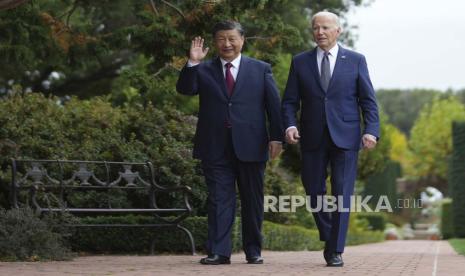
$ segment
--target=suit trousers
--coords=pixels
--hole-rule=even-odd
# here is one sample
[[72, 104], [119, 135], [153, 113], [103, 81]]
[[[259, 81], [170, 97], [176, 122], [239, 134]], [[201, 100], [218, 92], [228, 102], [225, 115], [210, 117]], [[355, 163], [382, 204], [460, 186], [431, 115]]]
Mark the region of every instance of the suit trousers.
[[302, 152], [302, 180], [306, 193], [309, 197], [312, 209], [317, 207], [317, 198], [326, 195], [326, 181], [328, 174], [328, 165], [329, 165], [331, 176], [331, 195], [337, 198], [336, 203], [338, 210], [329, 212], [329, 211], [322, 209], [312, 212], [320, 235], [320, 240], [328, 243], [330, 251], [342, 253], [344, 249], [348, 227], [350, 212], [340, 209], [341, 207], [350, 208], [350, 199], [353, 193], [357, 170], [358, 151], [343, 149], [336, 146], [332, 140], [327, 125], [325, 128], [321, 145], [315, 150]]
[[241, 205], [242, 231], [242, 245], [247, 258], [253, 257], [261, 255], [262, 236], [261, 233], [263, 217], [263, 202], [264, 198], [263, 187], [265, 162], [244, 162], [238, 159], [234, 151], [232, 142], [231, 129], [228, 130], [226, 147], [222, 158], [214, 160], [202, 161], [202, 167], [208, 189], [208, 238], [206, 246], [208, 254], [215, 254], [230, 257], [232, 250], [231, 232], [233, 228], [236, 210], [236, 182], [239, 190]]

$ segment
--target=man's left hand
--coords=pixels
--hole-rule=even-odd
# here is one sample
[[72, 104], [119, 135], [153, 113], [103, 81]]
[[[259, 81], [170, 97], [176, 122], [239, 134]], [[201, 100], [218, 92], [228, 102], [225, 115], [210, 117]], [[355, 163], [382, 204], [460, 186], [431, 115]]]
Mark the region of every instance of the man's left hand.
[[282, 151], [282, 143], [278, 141], [273, 141], [269, 142], [269, 154], [271, 159], [275, 159]]
[[362, 138], [363, 147], [370, 150], [371, 149], [375, 148], [375, 147], [377, 143], [377, 138], [374, 136], [370, 134], [364, 134]]

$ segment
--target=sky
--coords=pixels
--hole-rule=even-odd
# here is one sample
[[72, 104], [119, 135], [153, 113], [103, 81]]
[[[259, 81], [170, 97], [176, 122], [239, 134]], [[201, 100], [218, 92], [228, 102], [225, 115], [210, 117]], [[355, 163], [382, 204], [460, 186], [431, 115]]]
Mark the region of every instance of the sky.
[[358, 37], [354, 46], [355, 50], [365, 55], [373, 84], [376, 89], [382, 88], [389, 89], [393, 88], [408, 89], [418, 88], [435, 89], [444, 91], [450, 88], [454, 90], [465, 89], [465, 0], [376, 0], [366, 7], [358, 7], [347, 15], [347, 20], [350, 25], [358, 25], [358, 30], [353, 30]]

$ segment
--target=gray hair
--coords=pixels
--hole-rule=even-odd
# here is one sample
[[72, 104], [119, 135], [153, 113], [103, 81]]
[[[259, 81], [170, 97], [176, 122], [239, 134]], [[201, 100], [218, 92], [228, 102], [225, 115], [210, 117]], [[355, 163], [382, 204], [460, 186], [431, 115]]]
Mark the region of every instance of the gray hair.
[[320, 11], [313, 15], [311, 19], [312, 27], [314, 22], [314, 21], [316, 17], [321, 16], [329, 17], [333, 19], [335, 22], [337, 26], [337, 27], [341, 28], [340, 19], [339, 21], [339, 16], [334, 13], [326, 11]]

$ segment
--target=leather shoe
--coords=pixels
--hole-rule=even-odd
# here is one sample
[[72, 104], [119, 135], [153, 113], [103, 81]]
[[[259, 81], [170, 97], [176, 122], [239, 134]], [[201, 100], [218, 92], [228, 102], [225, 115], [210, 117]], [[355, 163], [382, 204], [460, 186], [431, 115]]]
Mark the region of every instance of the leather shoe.
[[246, 259], [248, 264], [263, 264], [264, 262], [263, 258], [260, 256], [253, 256], [255, 257], [251, 257]]
[[208, 265], [215, 265], [226, 264], [230, 264], [230, 258], [223, 256], [215, 254], [213, 254], [201, 259], [200, 262], [201, 264]]
[[341, 253], [333, 252], [330, 256], [329, 260], [327, 262], [327, 266], [330, 267], [342, 267], [344, 264]]

